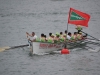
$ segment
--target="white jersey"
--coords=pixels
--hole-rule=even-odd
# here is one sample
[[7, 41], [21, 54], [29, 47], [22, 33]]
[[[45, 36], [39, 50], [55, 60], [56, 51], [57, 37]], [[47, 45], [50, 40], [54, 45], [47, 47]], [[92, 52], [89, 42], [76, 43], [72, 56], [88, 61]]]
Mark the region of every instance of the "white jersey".
[[30, 40], [34, 40], [38, 37], [35, 35], [31, 37], [30, 36]]
[[70, 40], [72, 38], [68, 35], [67, 34], [67, 39]]

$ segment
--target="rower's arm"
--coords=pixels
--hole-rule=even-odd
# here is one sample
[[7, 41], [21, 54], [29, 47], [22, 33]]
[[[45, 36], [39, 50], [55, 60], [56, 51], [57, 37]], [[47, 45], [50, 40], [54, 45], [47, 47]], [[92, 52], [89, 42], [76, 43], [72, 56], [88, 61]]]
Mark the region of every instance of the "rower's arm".
[[32, 35], [27, 32], [26, 31], [27, 36], [31, 36], [32, 38]]
[[32, 40], [29, 41], [33, 42], [37, 40], [36, 39]]

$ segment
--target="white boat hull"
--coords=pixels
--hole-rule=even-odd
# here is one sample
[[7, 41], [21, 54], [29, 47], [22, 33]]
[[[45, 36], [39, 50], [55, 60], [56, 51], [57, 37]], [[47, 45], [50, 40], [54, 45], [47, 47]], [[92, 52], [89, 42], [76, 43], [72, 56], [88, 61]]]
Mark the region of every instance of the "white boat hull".
[[31, 50], [33, 54], [46, 53], [48, 53], [49, 51], [49, 53], [53, 51], [61, 50], [63, 48], [63, 44], [59, 44], [49, 43], [44, 43], [36, 42], [32, 42], [32, 44], [31, 49], [33, 50]]
[[[36, 42], [32, 42], [30, 48], [32, 53], [34, 54], [45, 53], [49, 53], [53, 51], [55, 51], [62, 50], [64, 47], [64, 43], [46, 43]], [[67, 48], [69, 48], [80, 45], [80, 43], [83, 44], [82, 42], [84, 41], [78, 41], [76, 42], [68, 43], [67, 46]]]

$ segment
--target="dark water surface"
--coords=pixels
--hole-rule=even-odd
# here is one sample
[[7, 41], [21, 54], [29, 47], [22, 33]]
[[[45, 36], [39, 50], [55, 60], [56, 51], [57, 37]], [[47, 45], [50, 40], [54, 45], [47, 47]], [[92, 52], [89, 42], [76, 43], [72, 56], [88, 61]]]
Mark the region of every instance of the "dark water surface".
[[[57, 32], [64, 31], [66, 28], [67, 30], [67, 23], [69, 8], [72, 7], [79, 10], [87, 13], [91, 15], [91, 18], [89, 22], [89, 26], [88, 28], [84, 28], [84, 31], [99, 39], [100, 39], [100, 0], [0, 0], [0, 47], [7, 46], [13, 46], [23, 44], [27, 44], [26, 34], [25, 33], [26, 31], [30, 33], [33, 31], [36, 32], [37, 36], [40, 36], [41, 33], [43, 33], [47, 35], [47, 37], [49, 32], [55, 33]], [[81, 50], [78, 49], [71, 51], [72, 52], [68, 55], [61, 55], [60, 53], [44, 55], [36, 55], [30, 56], [29, 53], [29, 48], [25, 47], [24, 48], [20, 48], [8, 50], [3, 52], [0, 52], [0, 75], [100, 75], [100, 52], [92, 52], [85, 49], [81, 49]], [[75, 26], [69, 24], [69, 30], [70, 32], [74, 32], [75, 30]]]

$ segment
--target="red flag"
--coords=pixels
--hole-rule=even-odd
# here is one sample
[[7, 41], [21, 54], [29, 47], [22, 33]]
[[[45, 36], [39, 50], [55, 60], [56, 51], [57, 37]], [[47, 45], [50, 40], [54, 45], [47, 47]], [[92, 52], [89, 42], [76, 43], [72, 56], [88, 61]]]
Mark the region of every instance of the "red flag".
[[68, 23], [72, 24], [85, 26], [88, 27], [88, 22], [90, 18], [90, 15], [80, 11], [76, 10], [72, 8], [70, 8], [68, 20]]

